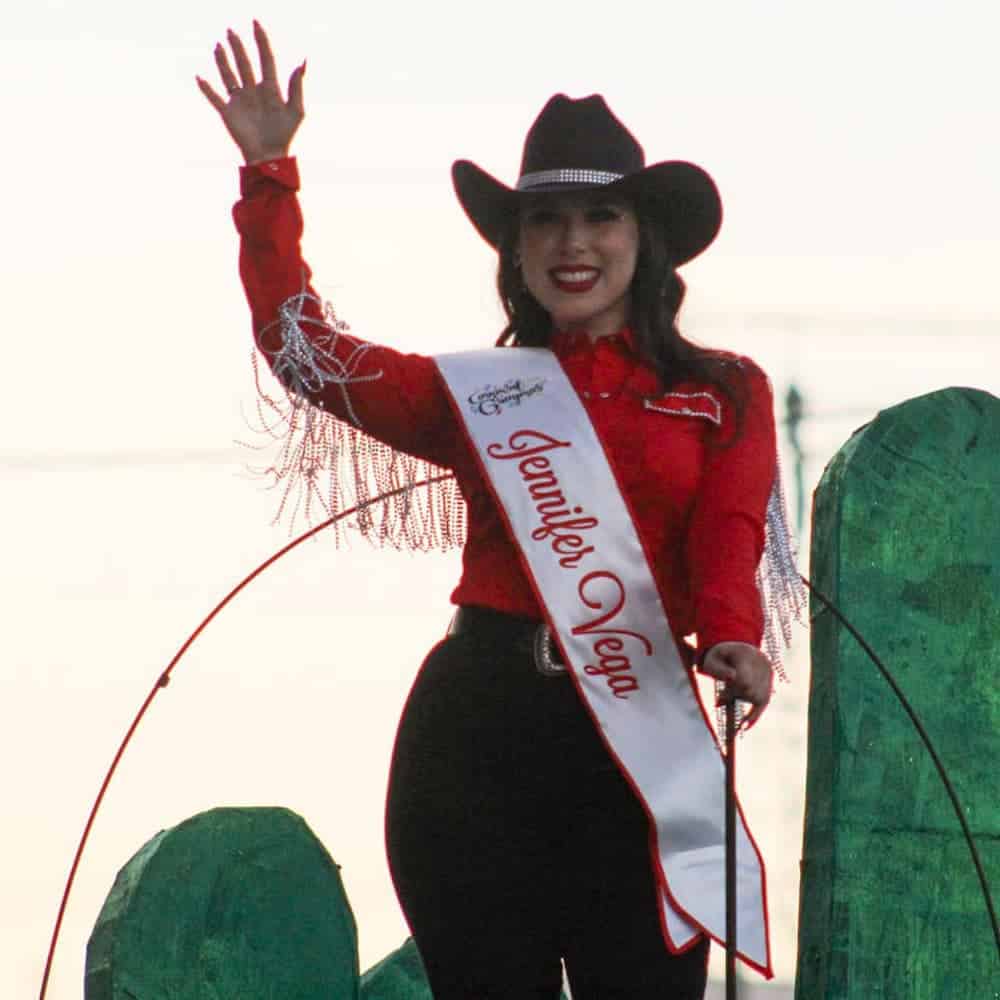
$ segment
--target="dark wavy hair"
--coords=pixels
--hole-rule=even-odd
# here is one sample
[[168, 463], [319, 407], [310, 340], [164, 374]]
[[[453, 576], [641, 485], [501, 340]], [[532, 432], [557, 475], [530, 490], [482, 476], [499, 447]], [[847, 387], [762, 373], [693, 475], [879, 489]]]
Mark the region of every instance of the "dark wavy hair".
[[[677, 318], [687, 289], [676, 268], [667, 237], [667, 231], [653, 210], [639, 202], [631, 202], [638, 221], [639, 241], [636, 268], [631, 287], [629, 321], [639, 355], [656, 374], [663, 393], [682, 382], [697, 381], [715, 386], [733, 404], [737, 417], [737, 428], [742, 421], [745, 397], [735, 355], [700, 346], [685, 338], [678, 329]], [[514, 252], [519, 234], [520, 218], [514, 213], [500, 242], [497, 287], [507, 322], [497, 342], [498, 346], [549, 346], [552, 334], [551, 318], [525, 287], [520, 272], [514, 261]]]

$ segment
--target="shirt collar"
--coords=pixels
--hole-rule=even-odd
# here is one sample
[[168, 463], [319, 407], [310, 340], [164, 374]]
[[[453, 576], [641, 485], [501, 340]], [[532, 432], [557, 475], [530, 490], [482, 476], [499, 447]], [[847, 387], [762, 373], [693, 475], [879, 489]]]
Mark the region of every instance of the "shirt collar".
[[556, 355], [562, 357], [577, 353], [595, 350], [602, 347], [607, 348], [614, 348], [625, 353], [636, 354], [637, 350], [634, 335], [630, 327], [626, 326], [616, 333], [602, 338], [596, 341], [592, 341], [586, 332], [569, 330], [565, 331], [557, 331], [552, 335], [551, 348]]

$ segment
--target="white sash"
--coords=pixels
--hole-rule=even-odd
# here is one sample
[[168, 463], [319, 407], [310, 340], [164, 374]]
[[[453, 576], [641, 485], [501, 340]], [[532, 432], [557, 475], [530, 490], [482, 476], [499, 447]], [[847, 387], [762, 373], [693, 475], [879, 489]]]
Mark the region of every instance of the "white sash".
[[[541, 605], [579, 691], [613, 757], [640, 798], [655, 827], [657, 850], [653, 852], [666, 942], [673, 952], [685, 949], [703, 931], [722, 943], [725, 939], [724, 768], [692, 679], [681, 661], [649, 563], [601, 443], [580, 400], [553, 354], [546, 349], [506, 348], [439, 356], [435, 359], [489, 483], [512, 530]], [[763, 863], [740, 812], [737, 833], [737, 942], [741, 958], [767, 976], [771, 976]]]

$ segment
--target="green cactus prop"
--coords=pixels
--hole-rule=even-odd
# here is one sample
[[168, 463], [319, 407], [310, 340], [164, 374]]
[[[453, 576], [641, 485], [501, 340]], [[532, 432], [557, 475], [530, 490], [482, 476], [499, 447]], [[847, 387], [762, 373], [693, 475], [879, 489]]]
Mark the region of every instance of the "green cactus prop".
[[[995, 897], [1000, 883], [1000, 530], [1000, 400], [976, 389], [948, 389], [895, 406], [855, 434], [828, 466], [815, 497], [811, 575], [884, 660], [925, 725], [962, 802]], [[797, 1000], [989, 1000], [1000, 995], [1000, 965], [985, 903], [961, 828], [930, 757], [887, 683], [847, 631], [814, 597], [807, 798], [801, 891]]]

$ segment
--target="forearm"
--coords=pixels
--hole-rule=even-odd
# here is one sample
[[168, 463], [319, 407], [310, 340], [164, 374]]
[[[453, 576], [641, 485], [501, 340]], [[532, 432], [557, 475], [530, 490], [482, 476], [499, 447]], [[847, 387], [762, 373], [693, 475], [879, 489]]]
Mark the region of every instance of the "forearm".
[[301, 254], [300, 246], [303, 224], [297, 197], [298, 175], [294, 160], [285, 158], [247, 166], [240, 169], [241, 199], [233, 208], [233, 217], [240, 235], [239, 270], [251, 312], [254, 337], [264, 356], [272, 360], [282, 346], [279, 317], [283, 305], [302, 294], [304, 314], [316, 322], [323, 319], [321, 306], [310, 284], [311, 273]]
[[448, 465], [454, 441], [447, 403], [431, 358], [396, 352], [355, 337], [326, 310], [310, 283], [311, 271], [301, 255], [302, 217], [296, 195], [298, 179], [295, 161], [284, 159], [246, 167], [241, 170], [242, 200], [234, 207], [234, 219], [241, 236], [240, 271], [251, 312], [255, 340], [272, 371], [289, 392], [402, 451], [439, 463]]
[[730, 441], [723, 440], [710, 448], [689, 527], [687, 546], [688, 569], [695, 603], [695, 619], [701, 653], [718, 642], [736, 641], [758, 646], [761, 640], [765, 621], [755, 575], [764, 548], [767, 505], [776, 474], [776, 449], [772, 399], [765, 375], [752, 367], [746, 374], [747, 398], [741, 426]]

